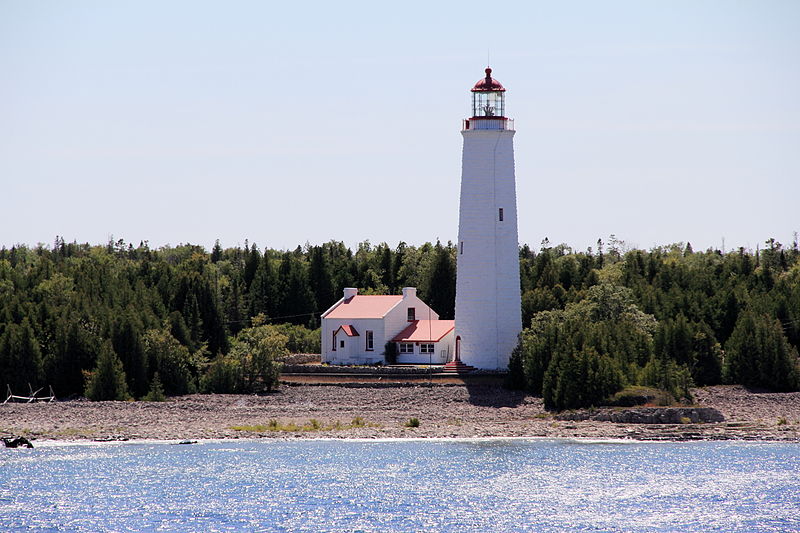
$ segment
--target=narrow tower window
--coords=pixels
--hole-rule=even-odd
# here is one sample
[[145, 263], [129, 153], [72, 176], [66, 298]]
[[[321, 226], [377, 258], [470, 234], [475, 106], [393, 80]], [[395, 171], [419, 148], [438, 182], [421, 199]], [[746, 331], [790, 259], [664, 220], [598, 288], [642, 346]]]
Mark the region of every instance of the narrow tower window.
[[460, 243], [460, 254], [464, 254], [463, 253], [464, 244], [462, 240]]
[[499, 220], [501, 223], [504, 219], [504, 215], [503, 208], [499, 208]]

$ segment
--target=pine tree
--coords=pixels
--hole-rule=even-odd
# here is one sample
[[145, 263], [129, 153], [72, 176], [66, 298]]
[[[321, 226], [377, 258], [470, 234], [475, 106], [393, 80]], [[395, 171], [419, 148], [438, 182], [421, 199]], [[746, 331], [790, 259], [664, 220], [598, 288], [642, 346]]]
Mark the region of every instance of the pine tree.
[[210, 260], [212, 263], [216, 263], [221, 260], [222, 254], [222, 248], [219, 239], [217, 239], [212, 249]]
[[86, 388], [86, 396], [90, 399], [95, 401], [118, 400], [127, 400], [129, 397], [125, 373], [122, 367], [122, 363], [113, 349], [110, 341], [105, 341], [101, 347], [96, 367], [88, 377]]
[[120, 357], [128, 382], [128, 388], [135, 397], [141, 397], [148, 391], [149, 387], [147, 361], [145, 357], [141, 340], [141, 325], [131, 310], [124, 313], [115, 323], [112, 335], [112, 345], [116, 354]]
[[445, 248], [438, 241], [434, 249], [433, 265], [430, 272], [429, 278], [425, 284], [428, 288], [427, 293], [428, 303], [432, 309], [438, 313], [441, 319], [454, 319], [456, 278], [456, 270], [451, 248]]
[[780, 391], [796, 391], [800, 385], [800, 371], [797, 350], [789, 344], [779, 322], [771, 317], [748, 310], [742, 313], [730, 338], [725, 346], [724, 378], [726, 382], [756, 387], [764, 387]]

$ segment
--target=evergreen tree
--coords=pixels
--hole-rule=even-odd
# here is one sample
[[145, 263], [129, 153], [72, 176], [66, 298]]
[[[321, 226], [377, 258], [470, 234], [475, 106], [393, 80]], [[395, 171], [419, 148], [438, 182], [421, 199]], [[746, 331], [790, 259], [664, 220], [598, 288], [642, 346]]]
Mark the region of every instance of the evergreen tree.
[[90, 399], [95, 401], [118, 400], [127, 400], [129, 396], [125, 374], [120, 359], [114, 351], [110, 341], [105, 341], [101, 346], [96, 368], [89, 374], [86, 386], [86, 396]]
[[132, 311], [127, 311], [116, 321], [112, 335], [112, 346], [122, 362], [123, 369], [127, 378], [128, 389], [134, 397], [140, 397], [147, 393], [149, 386], [147, 363], [141, 341], [141, 326]]
[[157, 374], [164, 392], [170, 395], [181, 395], [196, 392], [196, 377], [199, 372], [198, 357], [193, 357], [189, 350], [167, 331], [159, 329], [155, 329], [145, 332], [142, 343], [153, 377]]
[[250, 287], [250, 316], [253, 317], [257, 315], [262, 314], [268, 317], [274, 317], [277, 312], [277, 287], [278, 283], [276, 274], [273, 268], [268, 254], [265, 254], [257, 269]]
[[249, 290], [251, 283], [255, 276], [256, 271], [261, 261], [261, 256], [255, 244], [253, 244], [246, 258], [244, 272], [244, 279], [245, 287]]
[[12, 323], [7, 325], [0, 336], [0, 368], [5, 382], [15, 391], [28, 391], [28, 383], [32, 386], [39, 384], [44, 376], [41, 352], [29, 320], [26, 316], [19, 325]]
[[310, 251], [309, 276], [309, 283], [318, 307], [317, 311], [322, 312], [335, 303], [338, 299], [334, 290], [332, 273], [327, 261], [323, 247], [313, 247]]
[[215, 264], [222, 258], [222, 248], [220, 245], [219, 239], [217, 239], [211, 252], [210, 261]]
[[454, 319], [456, 280], [456, 273], [455, 262], [450, 248], [445, 248], [438, 241], [434, 250], [434, 261], [427, 284], [428, 290], [428, 305], [440, 315], [440, 319]]
[[800, 373], [797, 350], [789, 344], [778, 321], [768, 316], [747, 310], [741, 316], [725, 348], [724, 379], [729, 383], [739, 383], [747, 386], [762, 387], [780, 391], [798, 391]]

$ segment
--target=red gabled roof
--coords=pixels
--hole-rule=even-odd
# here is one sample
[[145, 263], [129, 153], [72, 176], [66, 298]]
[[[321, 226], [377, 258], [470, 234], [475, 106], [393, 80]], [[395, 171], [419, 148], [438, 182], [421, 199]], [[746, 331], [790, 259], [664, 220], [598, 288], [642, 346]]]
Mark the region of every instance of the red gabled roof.
[[342, 325], [337, 329], [337, 333], [339, 329], [343, 330], [346, 335], [351, 337], [358, 336], [360, 335], [352, 325]]
[[438, 342], [454, 329], [454, 320], [417, 320], [411, 322], [407, 327], [392, 339], [393, 342]]
[[356, 295], [342, 302], [328, 313], [324, 318], [341, 319], [376, 318], [383, 318], [385, 314], [402, 300], [402, 295]]

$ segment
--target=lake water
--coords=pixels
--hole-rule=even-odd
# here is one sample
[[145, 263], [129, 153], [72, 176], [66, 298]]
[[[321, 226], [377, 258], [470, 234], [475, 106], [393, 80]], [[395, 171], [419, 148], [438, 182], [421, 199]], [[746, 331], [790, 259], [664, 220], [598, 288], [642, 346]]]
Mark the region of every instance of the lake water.
[[28, 450], [0, 449], [0, 531], [10, 531], [484, 531], [800, 531], [800, 443], [645, 443], [510, 439], [482, 440], [338, 441], [334, 440], [264, 441], [215, 441], [189, 445], [134, 443], [81, 445], [51, 444]]

